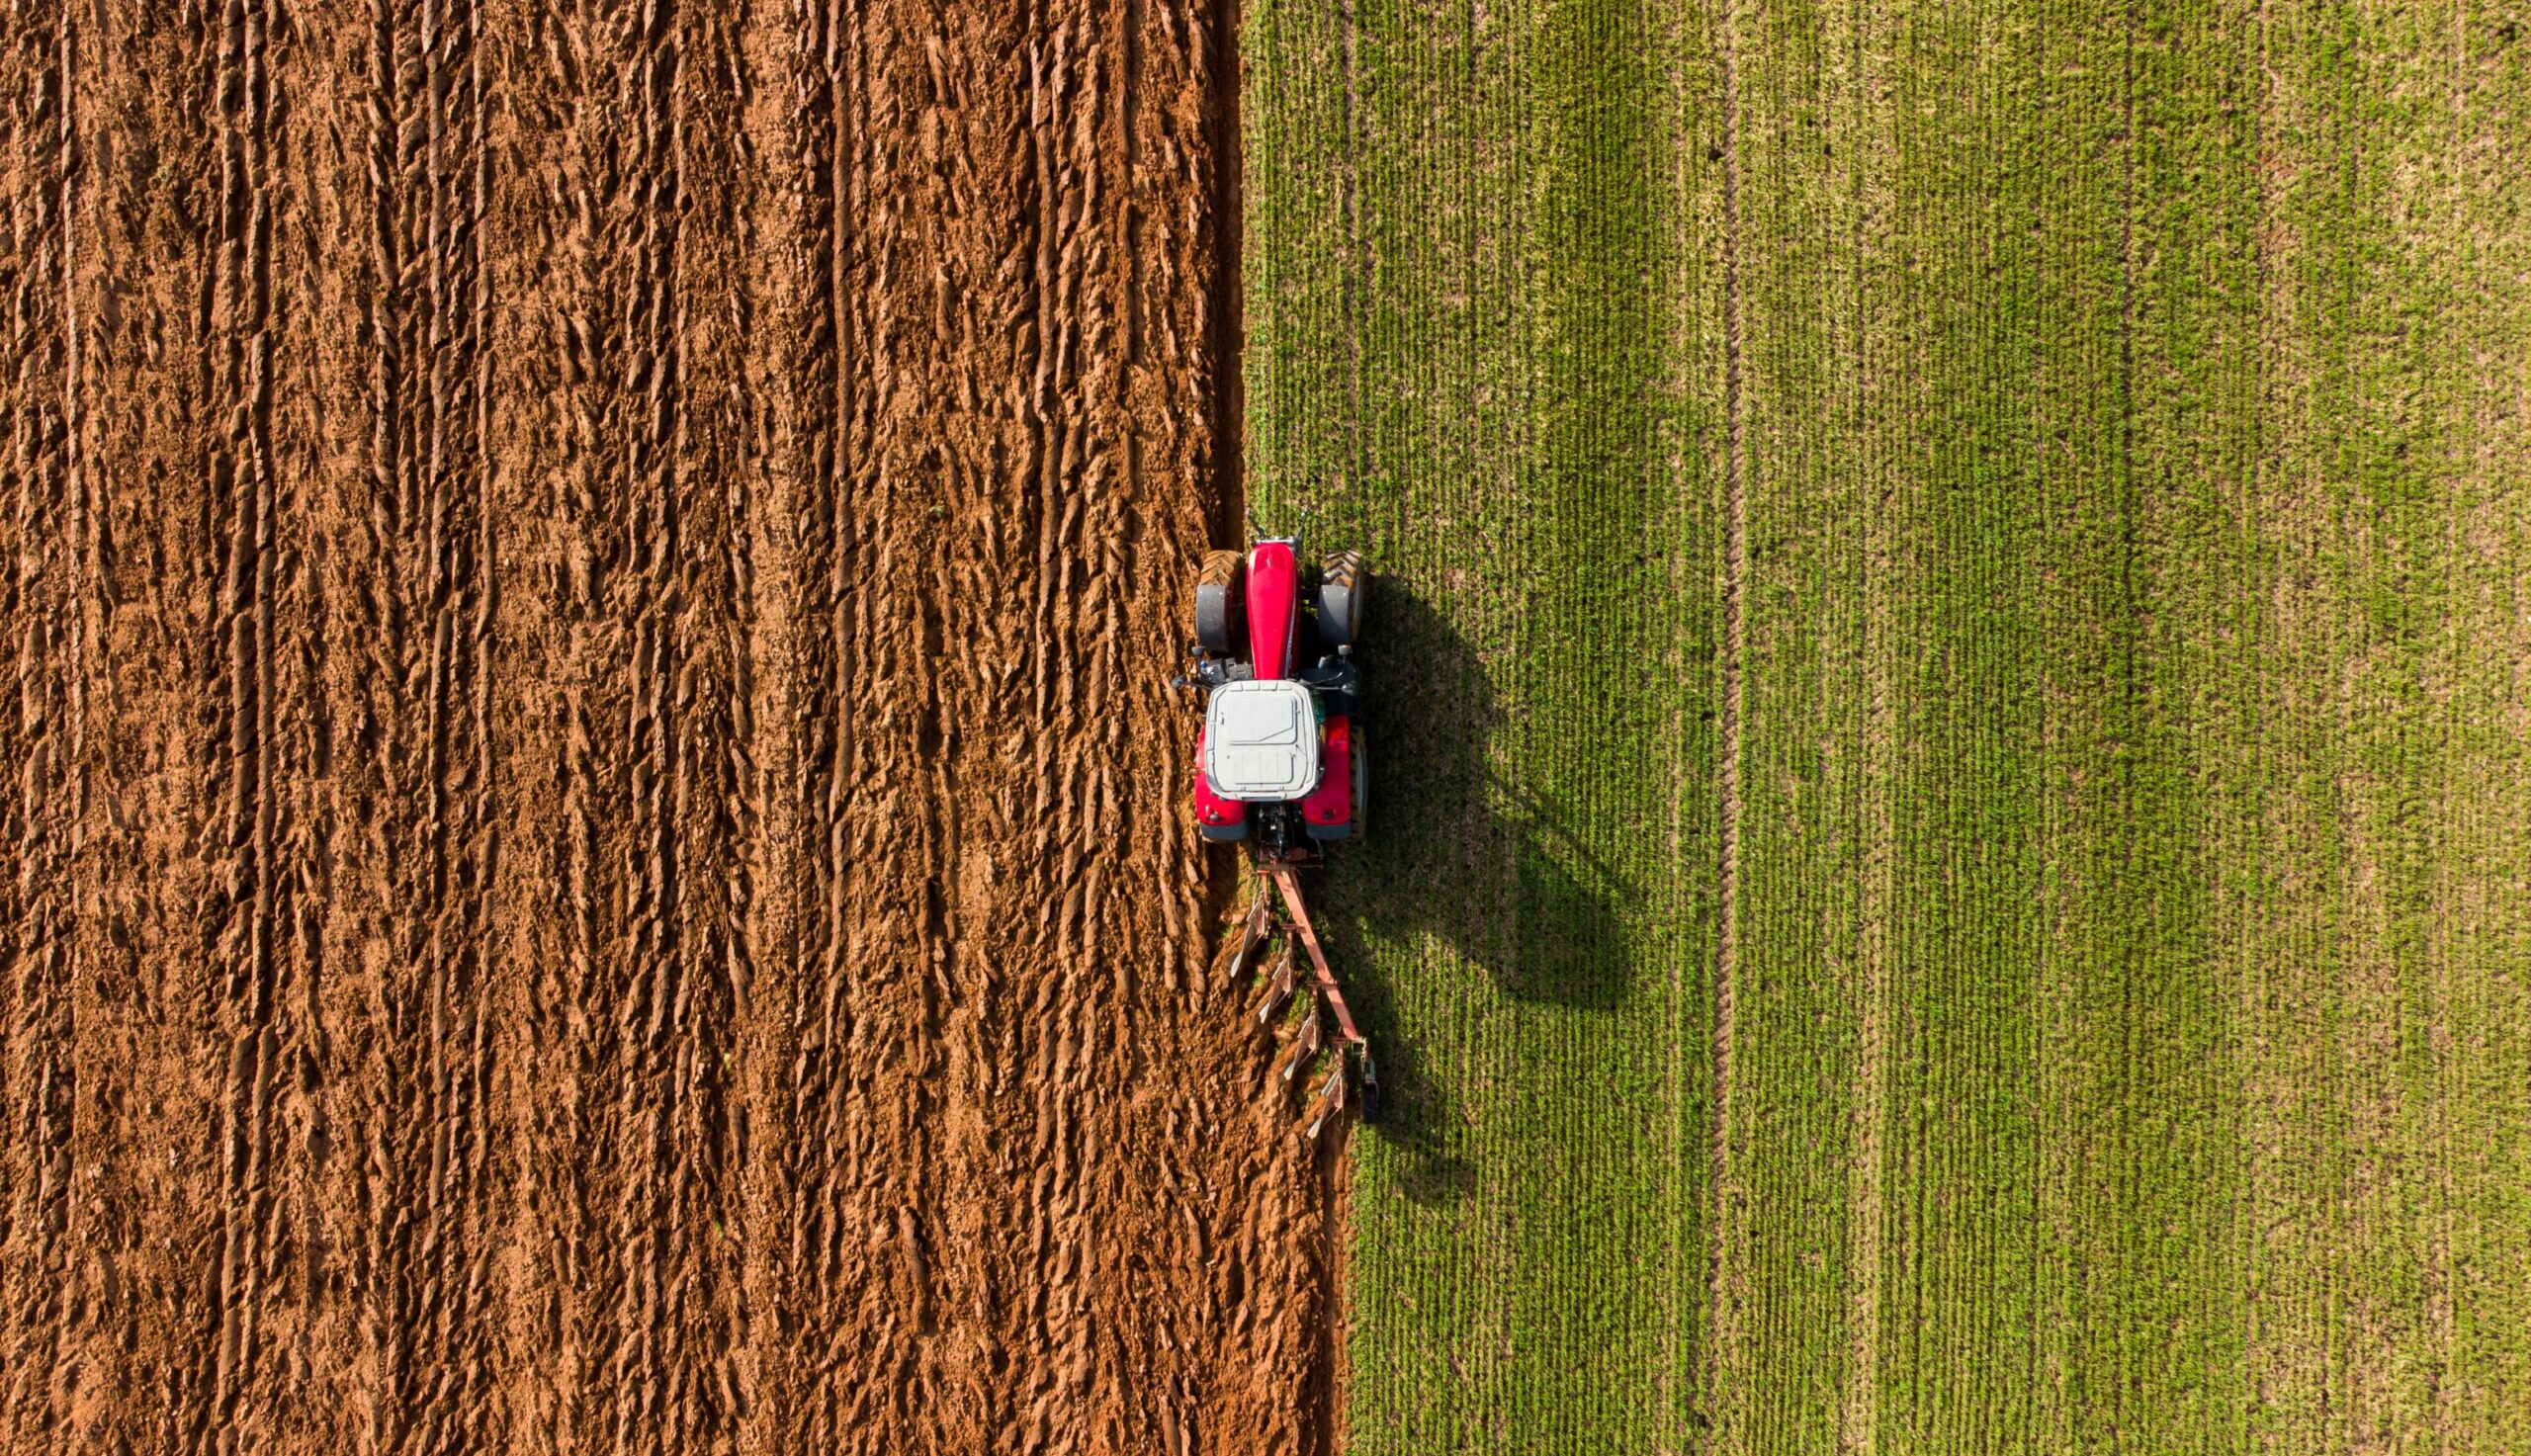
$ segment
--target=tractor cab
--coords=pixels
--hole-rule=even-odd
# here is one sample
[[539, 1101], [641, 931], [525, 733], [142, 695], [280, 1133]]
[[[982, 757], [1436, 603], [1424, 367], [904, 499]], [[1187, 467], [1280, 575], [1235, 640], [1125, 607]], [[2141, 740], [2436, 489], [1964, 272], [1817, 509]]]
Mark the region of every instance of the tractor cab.
[[1358, 837], [1367, 777], [1355, 708], [1360, 676], [1353, 657], [1367, 577], [1359, 554], [1347, 550], [1310, 563], [1295, 539], [1266, 539], [1244, 553], [1220, 550], [1207, 556], [1195, 579], [1191, 671], [1177, 682], [1206, 693], [1192, 785], [1197, 828], [1208, 841], [1243, 842], [1260, 864], [1317, 862], [1329, 844]]
[[1318, 788], [1321, 761], [1320, 717], [1312, 687], [1298, 680], [1233, 681], [1211, 691], [1203, 735], [1204, 759], [1200, 769], [1213, 794], [1227, 800], [1248, 803], [1278, 803], [1305, 799]]

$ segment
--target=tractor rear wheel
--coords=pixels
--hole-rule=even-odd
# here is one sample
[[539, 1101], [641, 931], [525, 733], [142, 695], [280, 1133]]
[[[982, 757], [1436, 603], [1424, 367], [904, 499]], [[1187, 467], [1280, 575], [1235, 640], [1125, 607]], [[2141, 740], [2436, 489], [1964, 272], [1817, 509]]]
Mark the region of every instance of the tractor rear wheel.
[[1206, 554], [1196, 577], [1193, 614], [1196, 641], [1203, 650], [1217, 654], [1230, 654], [1236, 651], [1242, 613], [1241, 589], [1244, 559], [1238, 551], [1221, 550]]
[[1318, 590], [1318, 622], [1321, 639], [1329, 648], [1350, 645], [1359, 642], [1368, 575], [1358, 552], [1345, 551], [1326, 557], [1321, 563], [1321, 580]]

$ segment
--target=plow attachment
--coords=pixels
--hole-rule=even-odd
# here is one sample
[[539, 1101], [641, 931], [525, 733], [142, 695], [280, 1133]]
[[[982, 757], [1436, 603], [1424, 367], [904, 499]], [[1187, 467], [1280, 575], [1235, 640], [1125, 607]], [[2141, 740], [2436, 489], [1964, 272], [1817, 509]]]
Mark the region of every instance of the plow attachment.
[[[1368, 1043], [1359, 1030], [1327, 960], [1289, 866], [1264, 866], [1274, 895], [1259, 894], [1237, 932], [1238, 944], [1228, 968], [1234, 978], [1253, 967], [1254, 959], [1279, 930], [1283, 944], [1264, 978], [1264, 989], [1251, 1015], [1254, 1026], [1271, 1026], [1297, 992], [1307, 992], [1311, 1009], [1274, 1063], [1272, 1085], [1284, 1094], [1301, 1079], [1324, 1047], [1331, 1018], [1341, 1052], [1336, 1064], [1315, 1086], [1306, 1115], [1305, 1132], [1313, 1141], [1353, 1095], [1359, 1097], [1366, 1118], [1376, 1106], [1377, 1077]], [[1305, 979], [1300, 966], [1303, 954], [1309, 967]]]

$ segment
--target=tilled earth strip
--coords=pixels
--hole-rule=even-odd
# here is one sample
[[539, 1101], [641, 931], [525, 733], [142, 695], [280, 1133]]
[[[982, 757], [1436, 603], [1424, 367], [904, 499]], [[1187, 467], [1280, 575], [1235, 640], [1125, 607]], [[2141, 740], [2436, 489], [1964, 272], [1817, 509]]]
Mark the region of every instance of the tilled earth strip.
[[8, 1449], [1317, 1451], [1331, 1443], [1330, 1168], [1261, 1090], [1266, 1054], [1207, 962], [1232, 864], [1204, 859], [1178, 804], [1192, 726], [1165, 692], [1189, 565], [1236, 510], [1219, 419], [1230, 43], [1210, 7], [1155, 0], [1009, 6], [85, 2], [21, 6], [0, 54], [0, 203], [7, 211], [5, 625], [20, 702], [7, 730], [6, 1135], [0, 1135], [0, 1424]]

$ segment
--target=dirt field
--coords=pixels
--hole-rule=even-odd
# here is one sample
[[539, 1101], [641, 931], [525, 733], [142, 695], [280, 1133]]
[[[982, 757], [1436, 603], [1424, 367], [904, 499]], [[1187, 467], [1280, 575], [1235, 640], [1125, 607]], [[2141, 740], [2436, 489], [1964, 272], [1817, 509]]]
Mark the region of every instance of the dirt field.
[[1176, 807], [1191, 724], [1165, 695], [1187, 561], [1236, 519], [1224, 254], [1227, 35], [1201, 3], [1061, 0], [1039, 7], [738, 5], [89, 0], [15, 5], [0, 33], [5, 590], [5, 822], [0, 1427], [7, 1450], [1321, 1451], [1331, 1444], [1330, 1176], [1255, 1090], [1265, 1058], [1204, 960], [1230, 863], [1205, 864]]

